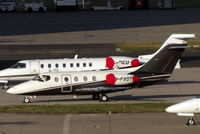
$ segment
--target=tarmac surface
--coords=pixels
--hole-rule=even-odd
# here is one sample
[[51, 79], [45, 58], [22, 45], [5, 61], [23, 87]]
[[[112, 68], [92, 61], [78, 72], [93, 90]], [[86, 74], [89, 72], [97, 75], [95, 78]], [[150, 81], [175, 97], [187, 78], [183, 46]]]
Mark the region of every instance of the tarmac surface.
[[200, 18], [199, 16], [200, 12], [200, 8], [184, 8], [186, 9], [164, 10], [144, 10], [122, 11], [99, 11], [91, 12], [93, 11], [79, 12], [66, 12], [28, 13], [6, 13], [0, 14], [1, 21], [0, 22], [0, 44], [5, 44], [9, 45], [12, 44], [27, 45], [34, 44], [32, 45], [49, 44], [88, 44], [105, 43], [128, 42], [153, 42], [162, 41], [167, 38], [170, 34], [175, 33], [195, 33], [198, 39], [200, 36]]
[[187, 117], [178, 117], [174, 114], [160, 113], [132, 113], [130, 114], [77, 114], [73, 115], [69, 114], [65, 115], [42, 115], [38, 114], [34, 115], [30, 114], [0, 114], [0, 133], [3, 134], [63, 134], [119, 134], [123, 133], [124, 134], [161, 134], [159, 133], [166, 134], [174, 134], [172, 133], [181, 134], [186, 134], [190, 133], [195, 134], [199, 134], [199, 125], [195, 126], [191, 126], [189, 127], [185, 125], [186, 120], [187, 122]]

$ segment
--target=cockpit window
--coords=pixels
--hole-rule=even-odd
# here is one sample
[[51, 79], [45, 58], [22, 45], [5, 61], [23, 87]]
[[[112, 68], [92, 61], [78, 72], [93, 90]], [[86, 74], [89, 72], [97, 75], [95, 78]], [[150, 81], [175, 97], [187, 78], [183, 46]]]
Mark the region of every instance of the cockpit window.
[[50, 80], [50, 76], [48, 75], [42, 75], [43, 79], [46, 81]]
[[17, 63], [13, 65], [9, 68], [18, 68], [16, 69], [26, 68], [26, 64], [24, 63]]
[[33, 81], [37, 81], [44, 82], [44, 81], [39, 75], [37, 76], [32, 79]]

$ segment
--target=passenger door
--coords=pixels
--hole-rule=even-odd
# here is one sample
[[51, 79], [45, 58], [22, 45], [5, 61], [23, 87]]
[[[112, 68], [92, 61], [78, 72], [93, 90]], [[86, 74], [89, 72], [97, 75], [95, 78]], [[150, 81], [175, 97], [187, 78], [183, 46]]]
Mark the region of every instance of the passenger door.
[[30, 72], [33, 73], [39, 73], [39, 61], [30, 61]]
[[72, 84], [71, 75], [67, 74], [61, 76], [62, 82], [62, 88], [61, 89], [63, 93], [70, 92], [72, 91]]

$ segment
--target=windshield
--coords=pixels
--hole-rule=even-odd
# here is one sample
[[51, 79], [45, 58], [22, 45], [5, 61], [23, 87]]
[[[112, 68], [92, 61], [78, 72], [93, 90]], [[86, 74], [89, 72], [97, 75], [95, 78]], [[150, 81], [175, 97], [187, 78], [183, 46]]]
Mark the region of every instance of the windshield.
[[17, 69], [26, 68], [26, 64], [24, 63], [17, 63], [13, 65], [9, 68], [16, 68]]
[[37, 76], [32, 79], [33, 81], [37, 81], [44, 82], [44, 81], [39, 75]]
[[50, 80], [50, 76], [48, 75], [42, 75], [43, 79], [46, 81]]

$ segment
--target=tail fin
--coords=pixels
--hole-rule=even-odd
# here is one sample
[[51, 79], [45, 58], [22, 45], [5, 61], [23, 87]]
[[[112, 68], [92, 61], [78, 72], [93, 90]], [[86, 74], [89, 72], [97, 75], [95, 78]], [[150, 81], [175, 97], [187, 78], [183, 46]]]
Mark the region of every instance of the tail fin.
[[138, 57], [139, 61], [147, 63], [145, 62], [147, 62], [154, 56], [158, 53], [166, 46], [169, 44], [187, 44], [187, 40], [195, 38], [195, 34], [172, 34], [172, 35], [168, 37], [168, 38], [163, 44], [155, 53], [147, 55], [141, 55]]
[[174, 69], [176, 64], [180, 58], [185, 49], [186, 47], [187, 49], [187, 42], [186, 40], [194, 38], [196, 36], [193, 34], [172, 34], [165, 42], [158, 51], [154, 53], [152, 58], [149, 61], [136, 71], [131, 74], [133, 74], [137, 75], [148, 74], [156, 75], [157, 74], [170, 74], [172, 73]]

